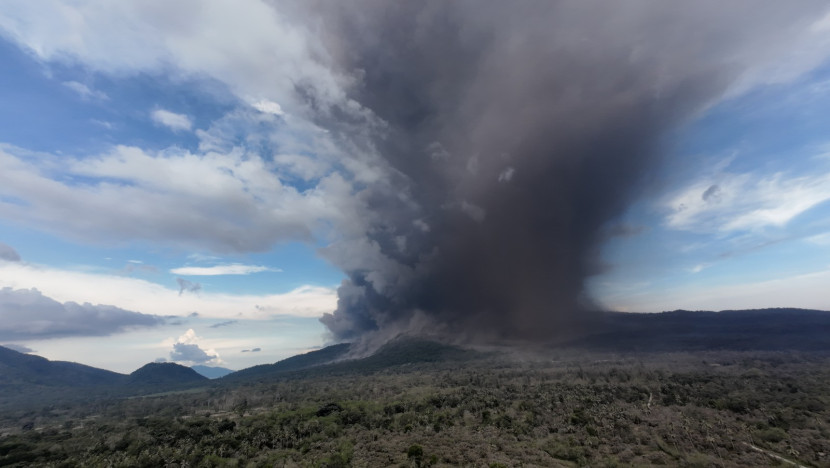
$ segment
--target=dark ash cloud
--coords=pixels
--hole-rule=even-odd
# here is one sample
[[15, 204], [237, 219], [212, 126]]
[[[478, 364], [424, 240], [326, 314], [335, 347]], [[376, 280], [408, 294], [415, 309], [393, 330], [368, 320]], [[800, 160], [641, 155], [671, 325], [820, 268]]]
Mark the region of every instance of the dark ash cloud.
[[776, 2], [523, 1], [519, 2], [438, 1], [390, 3], [378, 0], [299, 3], [292, 5], [299, 18], [314, 17], [328, 53], [355, 83], [348, 91], [361, 110], [326, 107], [298, 84], [299, 91], [318, 112], [318, 122], [356, 153], [372, 155], [371, 165], [384, 176], [365, 185], [358, 193], [364, 212], [341, 238], [321, 252], [349, 275], [339, 289], [338, 310], [321, 318], [336, 341], [416, 331], [480, 338], [516, 338], [549, 340], [591, 325], [591, 311], [602, 307], [586, 294], [585, 280], [603, 269], [598, 255], [609, 228], [632, 200], [647, 190], [650, 171], [659, 165], [668, 135], [728, 93], [759, 80], [760, 70], [784, 57], [801, 33], [827, 10], [821, 2], [803, 2], [798, 9]]
[[202, 289], [201, 283], [196, 282], [192, 282], [183, 278], [177, 278], [176, 280], [179, 286], [179, 296], [186, 292], [196, 293]]
[[104, 336], [126, 331], [135, 327], [152, 327], [161, 325], [166, 322], [163, 317], [135, 312], [108, 305], [79, 304], [74, 302], [61, 303], [46, 296], [36, 289], [23, 289], [17, 290], [7, 287], [0, 289], [0, 339], [9, 340], [42, 339], [75, 336]]
[[202, 364], [215, 360], [218, 356], [216, 355], [209, 354], [200, 348], [197, 344], [179, 343], [175, 343], [170, 354], [170, 360], [178, 362], [190, 362]]
[[607, 226], [604, 230], [604, 234], [605, 238], [621, 237], [624, 238], [634, 237], [648, 231], [648, 227], [643, 225], [634, 225], [623, 223], [618, 223]]
[[22, 260], [19, 254], [15, 249], [8, 245], [4, 243], [0, 242], [0, 260], [3, 260], [13, 262], [18, 262]]

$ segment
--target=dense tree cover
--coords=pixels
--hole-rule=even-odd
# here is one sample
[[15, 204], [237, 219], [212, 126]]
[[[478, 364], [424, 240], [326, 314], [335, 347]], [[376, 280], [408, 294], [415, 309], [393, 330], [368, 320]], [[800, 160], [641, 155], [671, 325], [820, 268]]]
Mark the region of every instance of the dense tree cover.
[[54, 405], [33, 412], [6, 412], [0, 423], [0, 465], [85, 466], [441, 466], [454, 465], [495, 467], [518, 466], [765, 466], [777, 463], [772, 454], [813, 466], [830, 466], [830, 355], [788, 353], [720, 353], [619, 355], [547, 353], [494, 358], [492, 354], [464, 361], [419, 363], [357, 373], [308, 372], [257, 383], [212, 387], [149, 397], [111, 400], [63, 407]]

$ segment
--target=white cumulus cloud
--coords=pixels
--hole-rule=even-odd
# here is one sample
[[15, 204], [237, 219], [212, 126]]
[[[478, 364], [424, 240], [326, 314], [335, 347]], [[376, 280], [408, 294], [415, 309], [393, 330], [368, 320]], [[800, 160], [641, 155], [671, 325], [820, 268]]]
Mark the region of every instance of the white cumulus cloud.
[[115, 2], [46, 0], [38, 3], [23, 0], [9, 0], [3, 4], [0, 27], [8, 38], [22, 45], [44, 61], [76, 61], [96, 71], [115, 74], [177, 70], [181, 77], [209, 76], [225, 83], [238, 97], [257, 96], [254, 102], [262, 112], [275, 113], [293, 101], [296, 106], [295, 87], [298, 82], [314, 91], [319, 103], [346, 102], [344, 86], [351, 79], [332, 72], [332, 67], [320, 62], [325, 57], [317, 53], [321, 48], [316, 34], [310, 34], [302, 23], [288, 15], [289, 9], [278, 9], [261, 0], [206, 0], [197, 3], [148, 0], [123, 0]]
[[137, 147], [118, 146], [100, 156], [77, 159], [67, 156], [43, 154], [34, 155], [19, 148], [0, 146], [0, 217], [86, 241], [102, 241], [138, 239], [191, 249], [215, 252], [250, 252], [266, 250], [278, 241], [311, 239], [314, 230], [360, 221], [354, 213], [359, 206], [352, 196], [353, 187], [342, 175], [331, 174], [319, 180], [314, 189], [302, 192], [282, 182], [269, 163], [260, 157], [237, 148], [228, 153], [210, 152], [196, 154], [177, 149], [149, 153]]
[[284, 113], [281, 107], [278, 103], [266, 99], [262, 99], [252, 103], [252, 107], [253, 107], [261, 112], [268, 114], [279, 115], [283, 115]]
[[182, 335], [181, 335], [173, 345], [173, 349], [170, 353], [170, 360], [178, 362], [184, 362], [190, 364], [222, 363], [218, 353], [212, 348], [205, 350], [197, 343], [202, 339], [198, 337], [193, 329], [189, 329]]
[[193, 125], [191, 120], [187, 115], [175, 113], [164, 109], [156, 109], [151, 114], [152, 119], [157, 123], [167, 127], [175, 132], [182, 131], [187, 131], [191, 130]]
[[232, 264], [216, 265], [208, 267], [200, 267], [188, 266], [171, 269], [170, 272], [174, 274], [186, 276], [208, 276], [231, 275], [245, 275], [262, 272], [271, 271], [282, 271], [280, 270], [258, 265], [248, 265], [236, 263]]

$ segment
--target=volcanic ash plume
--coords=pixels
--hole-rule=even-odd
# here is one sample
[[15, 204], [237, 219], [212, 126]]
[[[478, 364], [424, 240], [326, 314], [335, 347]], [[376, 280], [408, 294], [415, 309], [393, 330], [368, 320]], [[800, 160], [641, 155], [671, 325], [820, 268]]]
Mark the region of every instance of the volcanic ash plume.
[[464, 1], [408, 2], [369, 1], [305, 3], [294, 7], [312, 19], [330, 60], [353, 80], [348, 92], [361, 111], [322, 109], [317, 119], [375, 171], [360, 182], [361, 217], [343, 237], [324, 250], [324, 255], [347, 272], [349, 278], [340, 286], [338, 309], [322, 319], [336, 340], [354, 339], [370, 332], [381, 336], [408, 330], [486, 338], [551, 339], [585, 324], [586, 312], [597, 307], [584, 290], [585, 279], [599, 271], [598, 249], [608, 226], [644, 186], [644, 176], [656, 165], [666, 134], [721, 98], [766, 80], [786, 79], [787, 68], [809, 65], [777, 63], [824, 10], [820, 2], [799, 2], [799, 9], [780, 2], [656, 2], [635, 0], [616, 2], [585, 1], [495, 2]]

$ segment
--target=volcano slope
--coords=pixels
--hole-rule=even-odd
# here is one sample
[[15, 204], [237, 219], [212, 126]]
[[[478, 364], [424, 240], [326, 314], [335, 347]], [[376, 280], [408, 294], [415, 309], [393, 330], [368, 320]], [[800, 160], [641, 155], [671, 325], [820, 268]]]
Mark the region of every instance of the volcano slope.
[[[815, 332], [807, 350], [775, 340], [773, 350], [761, 333], [750, 339], [747, 325], [732, 348], [722, 335], [705, 343], [726, 343], [717, 350], [690, 346], [693, 334], [685, 329], [673, 350], [667, 326], [651, 347], [634, 324], [622, 341], [630, 344], [635, 335], [641, 341], [637, 349], [613, 350], [610, 336], [602, 334], [569, 347], [525, 349], [501, 347], [473, 350], [407, 337], [391, 342], [369, 357], [349, 360], [345, 345], [252, 372], [242, 372], [183, 391], [141, 397], [109, 399], [90, 404], [52, 404], [37, 411], [5, 412], [0, 431], [0, 465], [21, 466], [392, 466], [767, 466], [791, 462], [808, 466], [830, 466], [830, 354]], [[811, 315], [810, 330], [827, 325], [826, 315]], [[789, 316], [790, 327], [800, 316]]]

